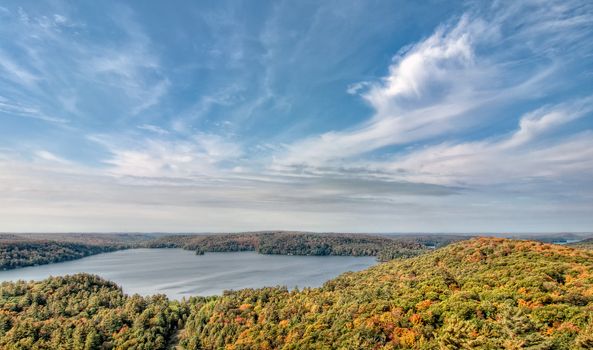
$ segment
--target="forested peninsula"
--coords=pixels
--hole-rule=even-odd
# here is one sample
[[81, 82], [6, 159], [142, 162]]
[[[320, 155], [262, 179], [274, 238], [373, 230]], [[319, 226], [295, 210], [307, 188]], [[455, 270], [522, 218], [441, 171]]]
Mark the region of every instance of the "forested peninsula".
[[360, 272], [346, 273], [320, 287], [289, 291], [283, 287], [239, 290], [214, 297], [195, 297], [180, 302], [167, 300], [164, 296], [144, 297], [124, 295], [119, 287], [110, 282], [86, 274], [52, 278], [38, 282], [5, 282], [0, 285], [0, 348], [10, 349], [285, 349], [590, 349], [593, 345], [593, 251], [531, 241], [490, 238], [478, 238], [451, 244], [412, 258], [391, 260]]
[[145, 241], [154, 238], [148, 235], [138, 234], [25, 234], [20, 235], [12, 234], [0, 234], [0, 269], [4, 270], [73, 260], [92, 255], [123, 249], [138, 247]]
[[410, 235], [392, 236], [384, 235], [317, 233], [289, 232], [280, 231], [278, 232], [263, 232], [209, 235], [175, 235], [163, 237], [147, 242], [147, 246], [154, 247], [181, 248], [191, 250], [195, 250], [198, 255], [208, 252], [256, 251], [261, 254], [298, 255], [337, 255], [360, 256], [377, 256], [379, 260], [384, 261], [396, 258], [415, 256], [424, 252], [428, 249], [443, 246], [451, 242], [469, 238], [468, 236], [441, 235]]
[[87, 256], [112, 251], [118, 249], [114, 246], [106, 245], [96, 245], [67, 242], [62, 242], [43, 240], [31, 240], [15, 239], [13, 240], [0, 240], [0, 269], [4, 270], [22, 267], [53, 263], [77, 259]]

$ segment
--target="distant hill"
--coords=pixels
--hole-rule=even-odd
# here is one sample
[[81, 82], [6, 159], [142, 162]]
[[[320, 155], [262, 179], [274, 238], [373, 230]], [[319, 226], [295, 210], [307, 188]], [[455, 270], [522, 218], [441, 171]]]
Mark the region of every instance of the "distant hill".
[[568, 244], [568, 246], [570, 246], [576, 248], [591, 250], [593, 250], [593, 238], [589, 238], [578, 242]]
[[386, 236], [366, 234], [296, 232], [281, 231], [269, 231], [265, 232], [255, 232], [201, 235], [176, 235], [166, 236], [147, 242], [146, 247], [172, 247], [193, 250], [200, 254], [207, 252], [221, 252], [256, 251], [261, 254], [298, 255], [318, 255], [377, 256], [379, 260], [385, 261], [395, 258], [416, 256], [427, 251], [428, 247], [439, 247], [461, 239], [469, 239], [465, 237], [438, 235], [402, 236]]
[[5, 241], [21, 241], [29, 239], [23, 236], [14, 234], [6, 233], [0, 233], [0, 242]]
[[346, 273], [318, 288], [290, 291], [283, 287], [240, 290], [209, 298], [197, 297], [185, 302], [168, 302], [163, 298], [126, 297], [117, 286], [88, 275], [51, 279], [40, 282], [3, 283], [0, 287], [0, 347], [8, 349], [38, 348], [125, 349], [163, 349], [175, 345], [180, 349], [513, 349], [589, 349], [593, 347], [593, 252], [564, 246], [528, 241], [491, 238], [481, 238], [455, 243], [414, 258], [393, 260], [360, 272]]

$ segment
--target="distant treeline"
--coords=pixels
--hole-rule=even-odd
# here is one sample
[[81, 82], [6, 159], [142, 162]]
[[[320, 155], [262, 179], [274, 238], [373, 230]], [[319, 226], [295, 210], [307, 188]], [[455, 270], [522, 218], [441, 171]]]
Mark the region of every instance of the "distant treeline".
[[425, 252], [429, 249], [443, 246], [452, 242], [469, 238], [465, 236], [437, 235], [400, 235], [388, 236], [357, 234], [312, 233], [275, 231], [273, 232], [250, 232], [246, 233], [201, 235], [125, 234], [0, 234], [0, 269], [8, 269], [73, 260], [95, 254], [130, 248], [181, 248], [195, 251], [197, 255], [209, 252], [224, 252], [255, 251], [262, 254], [295, 255], [316, 255], [375, 256], [381, 261], [412, 257]]
[[386, 236], [355, 234], [327, 234], [292, 232], [261, 232], [255, 233], [204, 235], [179, 235], [162, 237], [148, 242], [147, 246], [152, 247], [169, 248], [173, 247], [194, 250], [199, 254], [206, 252], [221, 252], [256, 251], [261, 254], [296, 255], [313, 255], [317, 256], [330, 255], [361, 256], [377, 256], [379, 260], [384, 261], [396, 258], [416, 256], [430, 248], [443, 246], [451, 242], [469, 238], [462, 236], [433, 235], [411, 236]]
[[227, 234], [205, 235], [175, 235], [162, 237], [145, 243], [148, 248], [182, 248], [188, 250], [194, 250], [199, 254], [206, 252], [227, 252], [250, 251], [256, 251], [259, 243], [259, 234], [255, 233], [246, 233], [242, 234]]

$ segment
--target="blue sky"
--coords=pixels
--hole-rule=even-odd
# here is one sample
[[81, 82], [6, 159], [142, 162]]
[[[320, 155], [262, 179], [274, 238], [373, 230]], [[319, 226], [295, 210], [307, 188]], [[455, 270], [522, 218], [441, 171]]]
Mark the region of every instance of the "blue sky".
[[175, 7], [159, 1], [128, 2], [0, 1], [0, 231], [166, 231], [189, 232], [277, 229], [364, 232], [521, 232], [592, 231], [593, 221], [593, 5], [587, 1], [520, 1], [415, 2], [403, 1], [258, 1], [176, 2]]

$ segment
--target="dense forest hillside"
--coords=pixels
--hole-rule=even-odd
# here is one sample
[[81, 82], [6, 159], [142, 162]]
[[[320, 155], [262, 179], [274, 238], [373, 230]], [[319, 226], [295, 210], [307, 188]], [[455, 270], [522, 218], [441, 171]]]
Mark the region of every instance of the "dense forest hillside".
[[183, 325], [183, 319], [187, 313], [188, 305], [168, 301], [163, 295], [145, 298], [138, 296], [124, 296], [119, 287], [92, 275], [81, 274], [66, 277], [52, 278], [39, 282], [1, 283], [0, 288], [0, 348], [8, 350], [17, 349], [77, 350], [120, 349], [165, 349], [177, 328]]
[[181, 345], [190, 349], [398, 349], [467, 349], [472, 348], [495, 349], [585, 349], [593, 347], [593, 254], [586, 251], [536, 242], [499, 239], [477, 239], [455, 244], [415, 258], [387, 262], [362, 272], [345, 274], [319, 288], [293, 292], [277, 288], [233, 292], [211, 302], [193, 308], [181, 336]]
[[3, 283], [0, 287], [0, 347], [8, 349], [163, 349], [168, 342], [182, 349], [536, 349], [589, 349], [593, 347], [593, 252], [537, 242], [482, 238], [456, 243], [414, 258], [393, 260], [360, 272], [344, 274], [319, 288], [289, 291], [285, 288], [244, 289], [209, 298], [196, 297], [184, 302], [169, 302], [162, 296], [147, 298], [124, 296], [117, 286], [92, 276], [80, 275], [31, 283]]

